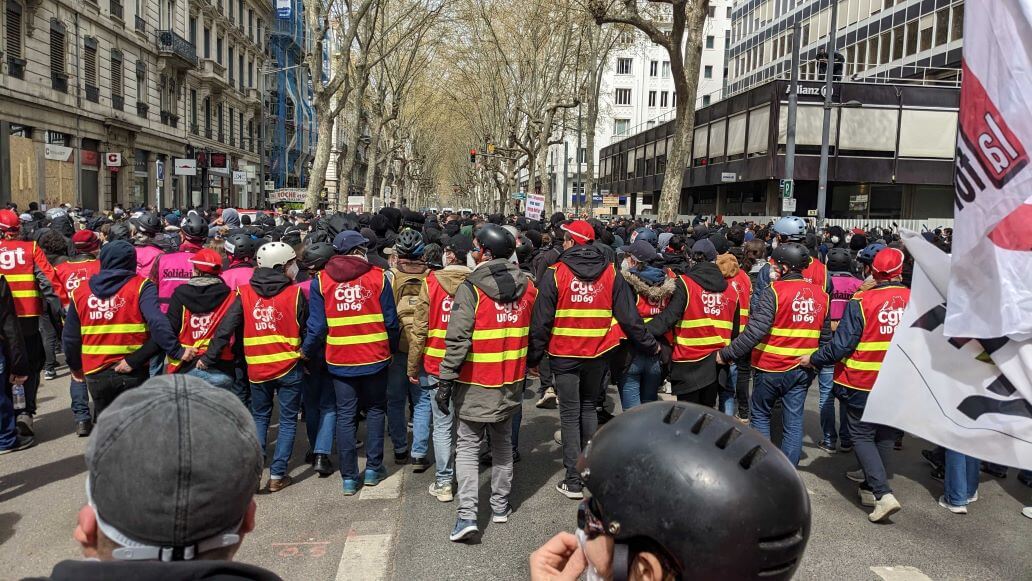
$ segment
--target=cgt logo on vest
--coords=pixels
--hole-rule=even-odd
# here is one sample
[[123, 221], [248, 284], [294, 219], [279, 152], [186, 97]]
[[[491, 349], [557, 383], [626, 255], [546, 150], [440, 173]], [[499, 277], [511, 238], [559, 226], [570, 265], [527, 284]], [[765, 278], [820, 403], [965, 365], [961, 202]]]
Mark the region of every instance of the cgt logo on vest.
[[877, 314], [877, 318], [879, 325], [879, 332], [883, 334], [894, 334], [896, 328], [899, 324], [902, 318], [905, 307], [904, 301], [900, 297], [896, 297], [884, 303], [880, 308]]
[[23, 265], [27, 264], [24, 248], [17, 248], [11, 249], [0, 247], [0, 269], [5, 271], [10, 270], [19, 265]]
[[725, 298], [723, 294], [717, 293], [703, 292], [701, 295], [702, 302], [704, 307], [704, 312], [706, 315], [717, 316], [719, 317], [722, 313], [725, 306]]
[[115, 315], [126, 303], [125, 299], [121, 297], [115, 296], [105, 299], [101, 299], [91, 294], [87, 300], [87, 307], [90, 309], [89, 314], [89, 320], [111, 320]]
[[447, 324], [450, 320], [450, 315], [454, 303], [454, 299], [450, 296], [446, 296], [441, 303], [441, 322]]
[[500, 323], [516, 323], [519, 319], [520, 315], [527, 305], [525, 301], [514, 302], [502, 304], [498, 303], [495, 304], [496, 310], [496, 321]]
[[799, 323], [811, 323], [815, 322], [822, 309], [813, 296], [809, 289], [803, 289], [797, 292], [790, 305], [792, 310], [792, 321]]
[[66, 290], [69, 294], [78, 288], [88, 279], [88, 275], [85, 269], [82, 269], [70, 272], [68, 278], [65, 283]]
[[569, 287], [572, 294], [571, 298], [571, 302], [589, 303], [593, 303], [596, 297], [602, 289], [601, 286], [589, 281], [583, 281], [575, 278], [571, 282]]
[[364, 303], [372, 298], [372, 290], [357, 284], [344, 284], [338, 286], [334, 293], [334, 297], [337, 301], [337, 308], [341, 311], [357, 311], [361, 310]]
[[264, 303], [262, 299], [258, 299], [253, 309], [252, 314], [255, 321], [255, 330], [269, 330], [275, 332], [277, 331], [277, 322], [281, 320], [283, 316], [274, 305]]
[[189, 324], [192, 331], [191, 333], [192, 339], [196, 340], [204, 336], [209, 330], [213, 321], [214, 313], [209, 313], [205, 315], [197, 315], [191, 314]]

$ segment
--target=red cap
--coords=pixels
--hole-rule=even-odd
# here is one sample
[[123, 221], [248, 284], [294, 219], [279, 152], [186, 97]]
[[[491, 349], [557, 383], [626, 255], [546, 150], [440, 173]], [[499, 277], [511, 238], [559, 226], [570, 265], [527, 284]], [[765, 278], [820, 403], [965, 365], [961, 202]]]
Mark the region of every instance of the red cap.
[[570, 235], [575, 244], [587, 244], [593, 242], [595, 238], [594, 228], [584, 220], [576, 220], [567, 225], [561, 226], [561, 229]]
[[871, 267], [875, 278], [882, 280], [890, 279], [900, 275], [903, 267], [904, 255], [902, 251], [896, 248], [884, 248], [876, 254]]
[[222, 260], [220, 255], [215, 251], [209, 248], [204, 248], [196, 253], [190, 258], [190, 262], [194, 265], [199, 272], [216, 275], [220, 274], [222, 269]]
[[8, 209], [0, 210], [0, 230], [16, 230], [20, 228], [21, 224], [19, 217], [16, 213]]
[[100, 247], [100, 241], [95, 232], [91, 230], [79, 230], [73, 235], [72, 240], [74, 245], [77, 250], [85, 252], [94, 252]]

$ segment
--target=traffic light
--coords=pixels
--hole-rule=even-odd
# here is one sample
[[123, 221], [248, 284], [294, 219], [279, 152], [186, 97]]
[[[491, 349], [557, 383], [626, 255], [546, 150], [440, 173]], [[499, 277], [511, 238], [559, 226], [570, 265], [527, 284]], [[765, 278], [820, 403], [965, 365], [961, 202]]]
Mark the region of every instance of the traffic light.
[[470, 163], [475, 165], [476, 161], [476, 157], [477, 153], [476, 149], [470, 149]]
[[495, 151], [495, 146], [492, 142], [487, 145], [487, 153], [490, 155], [494, 155]]

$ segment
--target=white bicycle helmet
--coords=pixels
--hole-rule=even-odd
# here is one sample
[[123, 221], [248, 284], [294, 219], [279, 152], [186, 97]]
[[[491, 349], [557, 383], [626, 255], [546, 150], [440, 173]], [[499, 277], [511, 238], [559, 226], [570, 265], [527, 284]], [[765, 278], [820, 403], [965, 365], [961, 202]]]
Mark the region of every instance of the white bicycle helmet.
[[258, 267], [269, 268], [273, 268], [284, 265], [296, 258], [296, 254], [293, 248], [288, 244], [281, 242], [268, 242], [259, 247], [256, 253], [256, 262]]
[[787, 216], [781, 218], [775, 222], [772, 228], [778, 235], [787, 237], [791, 240], [801, 240], [805, 238], [807, 225], [805, 221], [801, 218], [796, 216]]

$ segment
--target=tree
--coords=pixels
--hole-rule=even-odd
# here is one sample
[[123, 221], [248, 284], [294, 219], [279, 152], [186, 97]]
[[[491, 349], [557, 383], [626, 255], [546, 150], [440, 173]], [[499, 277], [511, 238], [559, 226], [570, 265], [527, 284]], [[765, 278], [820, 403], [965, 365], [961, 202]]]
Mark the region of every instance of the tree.
[[668, 54], [677, 98], [673, 138], [668, 153], [668, 162], [660, 197], [658, 215], [660, 220], [673, 221], [678, 213], [684, 172], [691, 155], [694, 131], [694, 104], [696, 100], [704, 25], [709, 7], [709, 0], [667, 0], [663, 2], [651, 2], [644, 0], [586, 0], [586, 6], [597, 24], [613, 23], [631, 26], [642, 32], [654, 43], [665, 48]]

